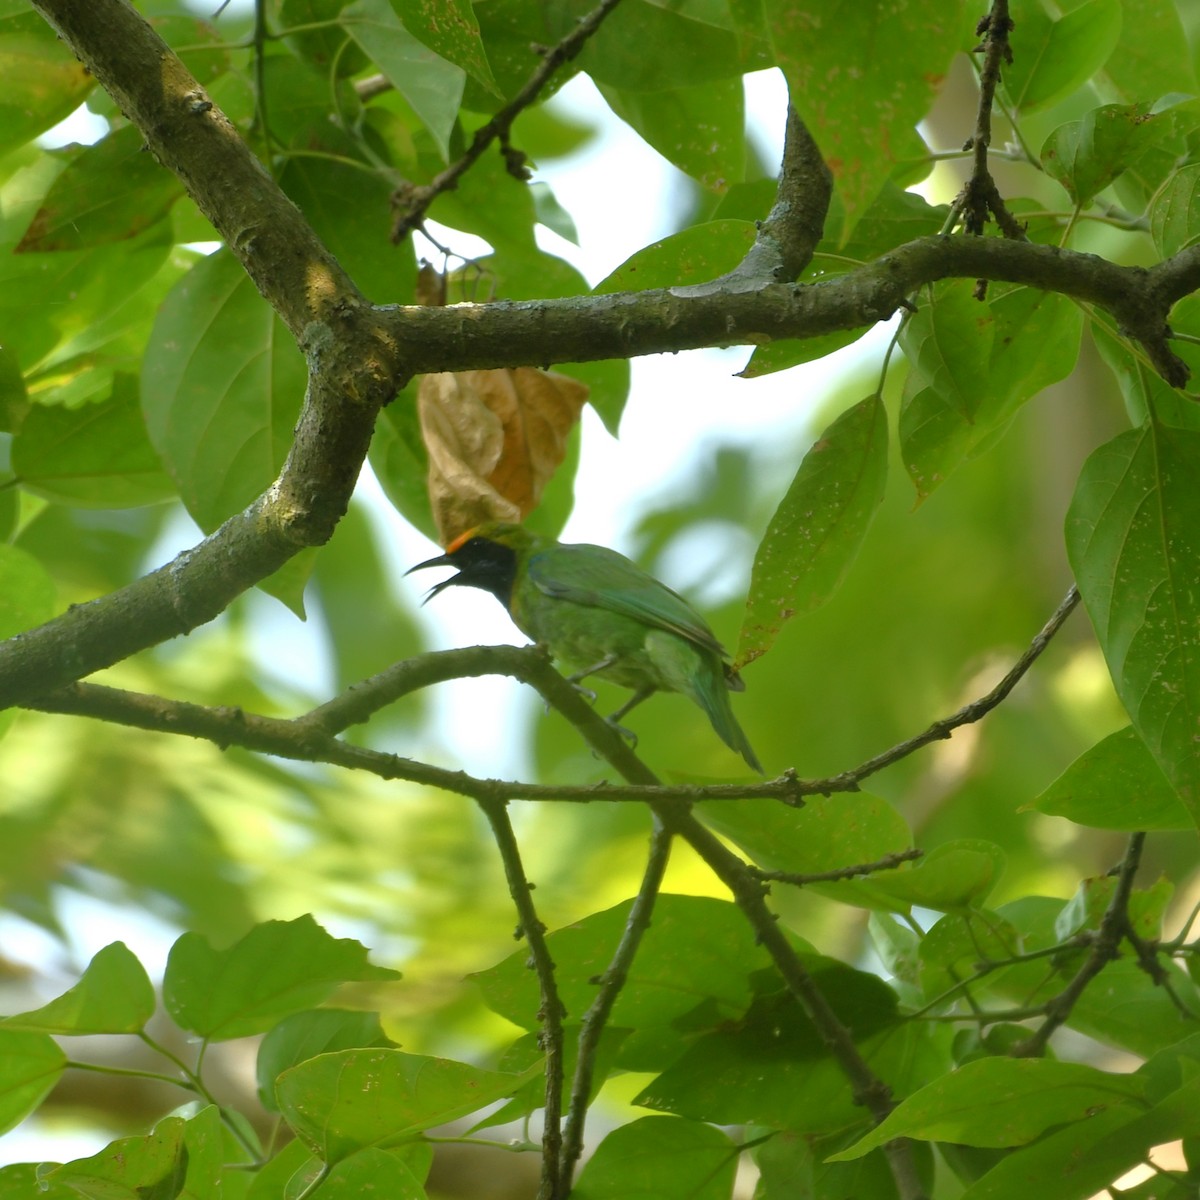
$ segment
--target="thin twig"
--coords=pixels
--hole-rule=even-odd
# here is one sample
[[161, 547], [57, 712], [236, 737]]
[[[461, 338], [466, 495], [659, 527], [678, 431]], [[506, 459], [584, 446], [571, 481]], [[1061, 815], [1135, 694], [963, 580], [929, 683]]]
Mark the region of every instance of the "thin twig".
[[628, 974], [645, 933], [648, 928], [669, 858], [672, 836], [656, 818], [641, 886], [630, 909], [622, 936], [612, 958], [600, 981], [600, 990], [582, 1020], [575, 1073], [572, 1084], [561, 1159], [560, 1181], [564, 1194], [569, 1194], [575, 1167], [582, 1152], [585, 1121], [591, 1097], [596, 1054], [614, 1004], [628, 978]]
[[518, 913], [519, 935], [524, 937], [530, 949], [530, 965], [537, 974], [541, 1000], [539, 1014], [542, 1026], [539, 1042], [546, 1055], [542, 1163], [538, 1200], [557, 1200], [566, 1193], [560, 1186], [561, 1120], [562, 1090], [564, 1074], [563, 1049], [563, 1006], [558, 993], [553, 962], [545, 936], [545, 926], [540, 920], [533, 902], [531, 886], [526, 876], [506, 805], [503, 801], [486, 801], [481, 807], [490, 824], [503, 864], [511, 898]]
[[833, 790], [843, 790], [847, 785], [856, 786], [864, 779], [908, 756], [931, 742], [948, 739], [956, 728], [976, 722], [1003, 702], [1049, 644], [1080, 600], [1078, 589], [1073, 584], [1061, 603], [1018, 660], [997, 685], [986, 694], [964, 706], [952, 715], [935, 721], [923, 732], [868, 760], [859, 766], [830, 780], [839, 786]]
[[897, 868], [903, 864], [921, 858], [924, 852], [916, 848], [889, 854], [875, 861], [816, 873], [796, 873], [792, 872], [754, 869], [757, 876], [764, 881], [785, 883], [796, 886], [804, 886], [809, 884], [840, 881]]
[[963, 213], [966, 232], [982, 235], [990, 212], [1006, 237], [1016, 240], [1027, 240], [1024, 230], [1005, 205], [988, 165], [988, 155], [992, 134], [991, 122], [996, 88], [999, 82], [1002, 64], [1012, 62], [1012, 52], [1008, 37], [1015, 25], [1010, 16], [1008, 0], [993, 0], [990, 10], [975, 29], [982, 39], [979, 49], [983, 51], [984, 59], [980, 69], [980, 93], [975, 132], [963, 149], [973, 151], [973, 172], [954, 206]]
[[1078, 971], [1065, 988], [1045, 1005], [1046, 1019], [1032, 1035], [1010, 1051], [1015, 1057], [1038, 1057], [1043, 1054], [1052, 1034], [1067, 1021], [1075, 1005], [1091, 981], [1118, 955], [1120, 943], [1124, 934], [1133, 881], [1138, 869], [1146, 835], [1139, 831], [1131, 835], [1123, 858], [1117, 872], [1117, 882], [1088, 955]]
[[597, 7], [578, 21], [574, 29], [543, 55], [542, 61], [516, 96], [476, 132], [470, 145], [460, 158], [449, 165], [425, 185], [408, 185], [393, 194], [393, 205], [396, 211], [391, 240], [397, 244], [414, 229], [419, 228], [431, 203], [444, 192], [456, 188], [459, 180], [493, 142], [498, 141], [503, 149], [509, 173], [522, 180], [530, 178], [524, 155], [510, 146], [508, 141], [512, 125], [518, 115], [535, 101], [558, 68], [575, 57], [621, 0], [602, 0]]

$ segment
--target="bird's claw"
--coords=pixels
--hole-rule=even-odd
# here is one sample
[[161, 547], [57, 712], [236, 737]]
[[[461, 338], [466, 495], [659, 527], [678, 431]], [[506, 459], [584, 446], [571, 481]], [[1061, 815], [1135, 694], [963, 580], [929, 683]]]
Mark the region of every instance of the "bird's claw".
[[638, 737], [636, 733], [630, 729], [616, 722], [612, 717], [608, 717], [605, 722], [628, 742], [631, 750], [636, 750], [638, 743]]
[[576, 691], [590, 703], [594, 704], [597, 698], [597, 693], [589, 688], [583, 686], [578, 682], [574, 680], [570, 680]]

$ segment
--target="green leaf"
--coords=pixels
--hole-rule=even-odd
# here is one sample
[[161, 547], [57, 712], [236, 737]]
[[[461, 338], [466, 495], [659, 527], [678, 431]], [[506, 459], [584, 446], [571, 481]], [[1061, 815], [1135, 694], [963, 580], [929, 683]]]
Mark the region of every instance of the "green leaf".
[[129, 239], [164, 218], [175, 200], [185, 193], [176, 175], [164, 169], [146, 149], [141, 132], [131, 125], [113, 132], [76, 156], [51, 186], [26, 233], [16, 248], [16, 252], [76, 250]]
[[[776, 1128], [802, 1128], [813, 1134], [833, 1132], [861, 1119], [841, 1070], [818, 1032], [790, 995], [780, 992], [760, 998], [741, 1019], [693, 1039], [634, 1100], [635, 1104], [717, 1124], [757, 1123]], [[911, 1089], [914, 1076], [921, 1082], [944, 1068], [941, 1054], [933, 1053], [933, 1042], [942, 1032], [916, 1028], [897, 1016], [895, 992], [875, 976], [812, 955], [804, 960], [818, 987], [844, 1024], [854, 1029], [856, 1047], [874, 1071], [900, 1095]]]
[[428, 470], [428, 456], [421, 434], [415, 401], [415, 389], [406, 388], [380, 413], [369, 451], [370, 463], [387, 498], [401, 515], [433, 542], [438, 542], [439, 536], [432, 514], [427, 484]]
[[746, 167], [744, 92], [741, 78], [715, 81], [701, 86], [640, 93], [601, 85], [600, 90], [609, 107], [671, 163], [715, 194], [724, 194], [732, 184], [742, 181]]
[[[837, 242], [845, 242], [851, 228], [876, 197], [898, 163], [897, 149], [930, 108], [958, 48], [964, 6], [961, 0], [911, 0], [904, 4], [813, 4], [808, 0], [766, 0], [766, 17], [776, 58], [788, 82], [790, 97], [829, 163], [843, 208], [841, 227], [830, 231]], [[877, 52], [886, 45], [890, 69], [878, 71]]]
[[1192, 817], [1133, 727], [1126, 727], [1104, 739], [1087, 751], [1033, 801], [1031, 808], [1095, 828], [1129, 831], [1183, 830], [1193, 828]]
[[1145, 103], [1125, 106], [1109, 105], [1093, 110], [1080, 120], [1060, 125], [1045, 142], [1040, 157], [1044, 170], [1064, 186], [1077, 206], [1084, 206], [1136, 161], [1152, 144], [1157, 133], [1156, 118]]
[[579, 235], [573, 218], [559, 202], [548, 184], [544, 182], [534, 182], [529, 185], [529, 190], [534, 203], [535, 213], [539, 223], [573, 244], [579, 245]]
[[42, 17], [22, 4], [23, 11], [0, 14], [0, 77], [4, 82], [0, 111], [0, 154], [4, 154], [51, 128], [77, 108], [95, 85], [95, 80]]
[[[667, 1025], [701, 1005], [712, 1009], [714, 1021], [742, 1012], [751, 996], [750, 976], [769, 962], [735, 904], [705, 897], [664, 894], [656, 902], [653, 922], [645, 934], [628, 983], [618, 998], [609, 1024], [631, 1028]], [[598, 977], [606, 970], [626, 925], [631, 900], [548, 934], [548, 945], [557, 969], [559, 995], [567, 1016], [579, 1020], [595, 999]], [[524, 1029], [538, 1029], [540, 996], [536, 978], [527, 966], [528, 952], [521, 949], [490, 969], [472, 974], [488, 1007]]]
[[1003, 68], [1002, 83], [1014, 108], [1027, 112], [1049, 105], [1083, 85], [1107, 63], [1118, 42], [1122, 26], [1122, 0], [1088, 0], [1056, 19], [1048, 14], [1041, 0], [1013, 0], [1010, 11], [1016, 26], [1011, 37], [1013, 62]]
[[1200, 494], [1194, 484], [1200, 473], [1200, 434], [1149, 422], [1102, 445], [1085, 463], [1066, 519], [1067, 551], [1116, 689], [1137, 731], [1196, 820], [1200, 819], [1200, 756], [1196, 754], [1195, 732], [1200, 722], [1200, 652], [1196, 632], [1200, 625], [1200, 595], [1194, 583], [1200, 576]]
[[713, 1126], [669, 1116], [646, 1116], [612, 1130], [602, 1140], [580, 1174], [571, 1194], [581, 1200], [727, 1200], [731, 1195], [739, 1157], [738, 1148], [727, 1135]]
[[273, 921], [258, 925], [230, 948], [216, 951], [204, 936], [189, 932], [176, 941], [169, 954], [163, 985], [164, 1004], [176, 1021], [184, 1028], [212, 1040], [226, 1040], [264, 1031], [287, 1014], [309, 1008], [327, 998], [341, 982], [398, 979], [397, 971], [368, 964], [366, 948], [353, 939], [334, 939], [308, 915], [289, 922]]
[[38, 560], [22, 549], [3, 543], [0, 547], [0, 638], [7, 638], [47, 621], [53, 616], [56, 608], [56, 590], [53, 581]]
[[1151, 235], [1161, 255], [1170, 256], [1194, 244], [1200, 237], [1200, 162], [1181, 167], [1171, 178], [1155, 198], [1150, 211]]
[[595, 287], [594, 295], [680, 286], [707, 282], [737, 267], [754, 241], [757, 231], [751, 222], [726, 220], [705, 223], [691, 227], [642, 249], [628, 259]]
[[406, 30], [443, 58], [461, 68], [486, 88], [499, 96], [501, 92], [493, 76], [480, 33], [479, 24], [470, 0], [390, 0]]
[[77, 1035], [108, 1033], [135, 1033], [142, 1029], [155, 1011], [154, 989], [142, 964], [123, 943], [118, 941], [107, 946], [96, 954], [77, 983], [65, 993], [41, 1008], [3, 1019], [4, 1028], [52, 1034]]
[[[864, 792], [857, 792], [848, 804], [846, 796], [808, 797], [801, 809], [791, 809], [773, 800], [745, 799], [736, 804], [708, 803], [697, 809], [705, 824], [734, 842], [761, 868], [800, 874], [818, 873], [845, 866], [871, 862], [911, 846], [913, 840], [905, 819], [890, 803]], [[823, 895], [845, 903], [875, 907], [878, 903], [870, 878], [807, 886]], [[885, 897], [882, 902], [887, 909], [896, 909], [896, 902]]]
[[341, 10], [339, 21], [408, 102], [427, 128], [444, 160], [449, 158], [449, 139], [457, 120], [466, 73], [419, 41], [401, 23], [387, 0], [355, 0]]
[[185, 1120], [177, 1117], [168, 1117], [159, 1123], [150, 1135], [118, 1139], [95, 1155], [66, 1163], [46, 1173], [45, 1178], [50, 1184], [67, 1184], [88, 1200], [173, 1200], [181, 1194], [187, 1174], [189, 1154], [184, 1139]]
[[[346, 0], [276, 0], [284, 44], [304, 63], [315, 69], [315, 73], [328, 80], [334, 69], [339, 78], [358, 73], [366, 66], [367, 58], [336, 23]], [[273, 117], [275, 92], [267, 89], [272, 101], [271, 110]]]
[[826, 602], [839, 585], [857, 555], [886, 488], [888, 444], [887, 414], [880, 396], [872, 394], [840, 415], [826, 428], [807, 453], [773, 516], [755, 555], [746, 610], [735, 659], [740, 668], [770, 650], [785, 622], [796, 614], [809, 612]]
[[947, 912], [977, 907], [994, 888], [1003, 872], [1006, 856], [999, 846], [981, 839], [955, 839], [938, 845], [910, 870], [881, 873], [871, 878], [872, 889], [881, 898], [887, 898], [897, 905], [917, 905]]
[[[289, 159], [279, 177], [280, 186], [300, 208], [319, 237], [364, 294], [378, 303], [410, 303], [417, 270], [410, 238], [398, 247], [390, 244], [390, 199], [394, 186], [382, 174], [324, 158], [297, 157]], [[347, 197], [354, 197], [354, 204], [347, 204]]]
[[[1082, 931], [1098, 932], [1120, 883], [1114, 876], [1083, 878], [1073, 896], [1060, 911], [1055, 924], [1055, 935], [1065, 943]], [[1174, 885], [1165, 879], [1158, 879], [1149, 889], [1132, 889], [1127, 906], [1130, 926], [1137, 935], [1145, 940], [1156, 941], [1161, 938], [1163, 915], [1174, 891]]]
[[232, 255], [225, 249], [198, 262], [170, 292], [157, 317], [144, 360], [141, 379], [142, 403], [150, 440], [174, 479], [187, 509], [205, 531], [212, 531], [231, 514], [241, 510], [275, 479], [289, 447], [305, 389], [306, 373], [303, 359], [283, 324], [264, 301]]
[[512, 1094], [542, 1069], [540, 1063], [519, 1075], [484, 1070], [453, 1060], [409, 1054], [395, 1049], [360, 1048], [324, 1054], [293, 1067], [278, 1078], [275, 1089], [281, 1112], [295, 1133], [328, 1163], [336, 1163], [365, 1148], [395, 1146], [426, 1130], [467, 1115]]
[[1196, 93], [1197, 80], [1179, 6], [1154, 0], [1122, 0], [1123, 18], [1119, 41], [1100, 72], [1093, 75], [1091, 83], [1105, 98], [1130, 103], [1171, 93]]
[[404, 1155], [372, 1147], [367, 1147], [337, 1162], [319, 1186], [308, 1195], [313, 1200], [361, 1200], [366, 1196], [383, 1196], [391, 1200], [426, 1200], [426, 1191], [420, 1179]]
[[299, 1063], [328, 1052], [352, 1048], [391, 1047], [392, 1043], [383, 1030], [377, 1013], [337, 1009], [319, 1009], [291, 1014], [267, 1033], [260, 1044], [257, 1059], [257, 1075], [259, 1094], [265, 1107], [272, 1111], [279, 1111], [275, 1096], [275, 1080], [286, 1070]]
[[114, 378], [112, 398], [75, 408], [34, 405], [12, 442], [12, 468], [23, 487], [50, 500], [73, 505], [111, 509], [137, 506], [167, 499], [176, 494], [173, 482], [164, 472], [147, 436], [134, 378], [119, 374]]
[[57, 1083], [66, 1065], [66, 1056], [49, 1035], [44, 1033], [19, 1031], [0, 1028], [0, 1133], [6, 1132], [17, 1125], [36, 1109]]
[[[985, 909], [947, 914], [939, 918], [920, 941], [917, 950], [919, 984], [925, 1000], [931, 1003], [944, 995], [956, 984], [973, 975], [980, 963], [1000, 963], [1021, 952], [1022, 946], [1020, 935], [1016, 928], [996, 913]], [[960, 998], [963, 992], [955, 992], [955, 998]]]
[[845, 1161], [858, 1157], [896, 1137], [911, 1137], [985, 1147], [1005, 1147], [1025, 1144], [1055, 1125], [1086, 1119], [1107, 1107], [1145, 1096], [1145, 1081], [1136, 1076], [1107, 1073], [1086, 1065], [1047, 1060], [996, 1057], [972, 1061], [907, 1097], [887, 1118], [846, 1151], [831, 1156], [833, 1161]]
[[[624, 0], [588, 41], [578, 59], [579, 67], [599, 83], [630, 91], [648, 91], [705, 86], [717, 81], [739, 77], [746, 71], [772, 66], [763, 46], [743, 47], [730, 26], [713, 23], [713, 5], [706, 11], [694, 4], [661, 5], [645, 0]], [[578, 0], [559, 9], [554, 41], [566, 34], [576, 19], [591, 10], [590, 0]], [[669, 53], [647, 53], [649, 47], [669, 48]]]
[[[1150, 1109], [1127, 1102], [1110, 1103], [1079, 1121], [1009, 1155], [963, 1194], [962, 1200], [1007, 1200], [1016, 1195], [1025, 1200], [1089, 1200], [1134, 1166], [1147, 1160], [1152, 1147], [1200, 1132], [1200, 1080], [1193, 1079]], [[1119, 1195], [1132, 1194], [1123, 1188]]]
[[932, 493], [961, 462], [990, 448], [1025, 402], [1049, 385], [1069, 375], [1078, 359], [1083, 314], [1070, 299], [1030, 288], [996, 289], [989, 305], [973, 299], [968, 280], [936, 286], [929, 301], [912, 319], [900, 338], [912, 365], [906, 381], [899, 423], [902, 458], [922, 500]]

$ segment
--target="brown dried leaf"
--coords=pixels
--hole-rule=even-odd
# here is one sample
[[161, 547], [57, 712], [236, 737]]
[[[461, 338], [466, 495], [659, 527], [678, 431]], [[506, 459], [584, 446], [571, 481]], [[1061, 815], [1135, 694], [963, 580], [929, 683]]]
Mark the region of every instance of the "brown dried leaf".
[[429, 459], [428, 483], [432, 510], [444, 545], [475, 525], [488, 520], [520, 521], [539, 504], [545, 485], [564, 458], [566, 441], [588, 396], [588, 388], [571, 377], [527, 367], [442, 374], [423, 376], [418, 389], [418, 410]]

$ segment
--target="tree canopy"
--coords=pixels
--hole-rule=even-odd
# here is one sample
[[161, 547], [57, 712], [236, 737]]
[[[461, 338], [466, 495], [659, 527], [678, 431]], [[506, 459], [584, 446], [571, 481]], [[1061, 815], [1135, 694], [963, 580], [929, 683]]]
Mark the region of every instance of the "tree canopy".
[[[1195, 1197], [1200, 1133], [1196, 828], [1200, 802], [1200, 418], [1192, 373], [1200, 357], [1200, 10], [1159, 0], [993, 0], [985, 13], [947, 0], [600, 0], [270, 0], [204, 13], [180, 0], [0, 0], [0, 632], [2, 928], [56, 949], [8, 954], [0, 1035], [0, 1128], [29, 1132], [69, 1115], [96, 1152], [68, 1161], [0, 1165], [0, 1196], [256, 1200], [505, 1193], [551, 1199], [784, 1200]], [[382, 531], [402, 522], [444, 545], [482, 520], [519, 521], [557, 538], [571, 515], [585, 406], [616, 436], [627, 406], [659, 405], [678, 444], [697, 439], [687, 397], [630, 390], [630, 359], [706, 347], [744, 347], [744, 377], [796, 371], [873, 332], [856, 363], [767, 437], [695, 446], [695, 469], [627, 514], [629, 556], [699, 602], [747, 683], [735, 710], [768, 773], [754, 778], [683, 696], [657, 695], [625, 718], [637, 741], [603, 718], [626, 694], [600, 681], [588, 697], [535, 646], [433, 647]], [[554, 95], [576, 73], [683, 181], [660, 205], [672, 231], [592, 286], [538, 231], [579, 237], [543, 171], [593, 143], [596, 126]], [[767, 163], [747, 130], [743, 76], [772, 67], [789, 85], [782, 163]], [[497, 702], [446, 718], [439, 685], [482, 688], [489, 674], [514, 681]], [[469, 723], [489, 721], [520, 742], [504, 764], [478, 763]], [[55, 145], [43, 135], [83, 105], [103, 124], [93, 144]], [[391, 509], [363, 497], [368, 467]]]

